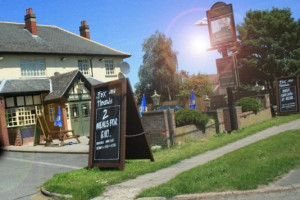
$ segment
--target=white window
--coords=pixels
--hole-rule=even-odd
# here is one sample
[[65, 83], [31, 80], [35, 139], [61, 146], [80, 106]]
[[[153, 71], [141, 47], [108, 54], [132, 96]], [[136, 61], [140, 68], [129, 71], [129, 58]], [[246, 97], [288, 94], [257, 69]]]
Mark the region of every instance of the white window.
[[[26, 105], [33, 105], [33, 97], [31, 96], [25, 96], [25, 99]], [[40, 104], [40, 103], [39, 102], [39, 104]]]
[[15, 106], [14, 97], [9, 97], [5, 99], [6, 101], [6, 107], [14, 107]]
[[39, 95], [29, 95], [27, 96], [23, 96], [7, 97], [5, 98], [6, 108], [17, 107], [27, 106], [36, 105], [41, 105], [41, 96]]
[[34, 95], [33, 97], [34, 103], [35, 105], [40, 104], [41, 104], [41, 96], [39, 95]]
[[113, 60], [105, 60], [106, 75], [114, 75], [115, 74], [115, 70]]
[[42, 113], [42, 106], [29, 106], [27, 107], [9, 108], [5, 110], [6, 117], [7, 127], [12, 127], [28, 125], [32, 125], [36, 123], [36, 115], [41, 115]]
[[50, 122], [54, 122], [55, 120], [55, 112], [54, 105], [53, 104], [49, 104], [48, 107], [49, 114], [49, 118]]
[[88, 61], [86, 60], [78, 60], [78, 68], [81, 73], [85, 75], [89, 75], [89, 70]]
[[17, 99], [17, 106], [24, 106], [25, 105], [24, 96], [18, 96]]
[[45, 76], [45, 60], [43, 59], [22, 59], [20, 60], [21, 76], [26, 77], [36, 77]]

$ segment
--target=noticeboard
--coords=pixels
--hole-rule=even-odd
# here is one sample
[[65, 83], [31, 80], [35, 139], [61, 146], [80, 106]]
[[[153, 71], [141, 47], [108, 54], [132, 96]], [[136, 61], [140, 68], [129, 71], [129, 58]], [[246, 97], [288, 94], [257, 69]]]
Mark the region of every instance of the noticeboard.
[[238, 83], [238, 77], [236, 71], [236, 65], [235, 61], [236, 61], [234, 56], [227, 56], [229, 57], [219, 58], [221, 59], [216, 59], [216, 63], [218, 75], [219, 77], [220, 87], [223, 88], [232, 87], [236, 87]]
[[[89, 168], [96, 166], [103, 168], [115, 168], [124, 169], [125, 165], [125, 158], [138, 159], [150, 159], [154, 161], [153, 157], [146, 135], [147, 134], [144, 130], [138, 112], [130, 84], [128, 79], [122, 79], [113, 81], [93, 86], [91, 92], [91, 112], [90, 135], [89, 162]], [[129, 141], [131, 145], [127, 145]]]
[[285, 77], [277, 78], [276, 82], [277, 84], [277, 96], [278, 110], [279, 114], [299, 113], [299, 76], [288, 76], [290, 77]]

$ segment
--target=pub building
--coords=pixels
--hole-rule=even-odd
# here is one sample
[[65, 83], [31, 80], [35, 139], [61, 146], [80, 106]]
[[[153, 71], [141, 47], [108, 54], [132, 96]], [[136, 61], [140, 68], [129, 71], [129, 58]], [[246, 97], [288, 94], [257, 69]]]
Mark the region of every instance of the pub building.
[[[1, 118], [5, 118], [9, 143], [11, 145], [21, 145], [33, 141], [35, 125], [36, 125], [36, 115], [44, 115], [48, 126], [51, 131], [58, 131], [59, 127], [54, 127], [54, 122], [57, 114], [58, 106], [60, 106], [62, 111], [63, 130], [73, 129], [77, 135], [89, 135], [90, 111], [91, 98], [90, 93], [92, 85], [101, 83], [100, 81], [91, 77], [84, 76], [80, 71], [76, 70], [70, 72], [53, 76], [48, 78], [32, 79], [6, 79], [1, 82], [0, 89], [0, 93], [2, 101]], [[3, 131], [5, 124], [1, 124], [2, 128], [1, 135], [7, 131]], [[17, 138], [21, 136], [21, 141]]]
[[37, 115], [43, 115], [51, 131], [59, 130], [59, 128], [54, 126], [54, 121], [56, 117], [58, 106], [62, 109], [63, 130], [74, 130], [76, 134], [81, 136], [89, 134], [90, 112], [91, 99], [90, 92], [92, 86], [101, 83], [111, 81], [126, 77], [121, 71], [120, 67], [124, 59], [130, 57], [131, 55], [104, 45], [90, 39], [90, 31], [89, 26], [85, 20], [81, 21], [79, 28], [80, 35], [75, 34], [56, 26], [44, 25], [37, 25], [36, 15], [33, 12], [32, 7], [26, 10], [25, 18], [25, 23], [7, 22], [0, 22], [0, 139], [4, 146], [13, 145], [21, 145], [33, 141]]

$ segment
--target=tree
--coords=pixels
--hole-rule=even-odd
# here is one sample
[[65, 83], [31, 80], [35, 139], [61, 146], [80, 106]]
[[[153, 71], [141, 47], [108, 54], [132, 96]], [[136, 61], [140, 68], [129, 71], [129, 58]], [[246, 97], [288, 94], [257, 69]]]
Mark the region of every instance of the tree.
[[157, 31], [149, 37], [142, 45], [144, 54], [143, 59], [143, 64], [140, 66], [138, 74], [140, 81], [135, 85], [136, 89], [136, 94], [139, 102], [141, 99], [144, 93], [148, 101], [150, 101], [150, 97], [155, 89], [161, 96], [161, 100], [169, 100], [173, 99], [178, 92], [180, 80], [176, 72], [177, 70], [177, 53], [172, 48], [172, 39], [168, 38], [162, 33]]
[[280, 9], [274, 8], [271, 10], [253, 11], [251, 10], [247, 12], [243, 23], [237, 26], [239, 44], [238, 51], [239, 71], [240, 81], [245, 84], [255, 84], [255, 82], [265, 83], [266, 88], [270, 90], [271, 95], [274, 94], [274, 88], [273, 84], [276, 77], [298, 74], [300, 73], [300, 22], [295, 21], [291, 16], [291, 13], [289, 9]]
[[181, 73], [180, 73], [184, 79], [181, 84], [180, 86], [180, 90], [179, 95], [182, 99], [186, 99], [185, 100], [190, 98], [191, 90], [193, 90], [195, 95], [196, 96], [201, 97], [205, 95], [208, 95], [213, 93], [213, 86], [207, 75], [202, 74], [198, 73], [197, 75], [190, 75], [186, 72], [185, 71], [181, 71]]

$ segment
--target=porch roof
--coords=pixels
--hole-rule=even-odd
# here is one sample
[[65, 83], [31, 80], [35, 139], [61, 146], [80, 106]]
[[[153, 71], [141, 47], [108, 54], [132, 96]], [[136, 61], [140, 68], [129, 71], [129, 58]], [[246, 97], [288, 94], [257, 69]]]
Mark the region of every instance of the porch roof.
[[51, 86], [49, 78], [30, 78], [28, 79], [5, 79], [1, 81], [0, 88], [0, 95], [6, 96], [11, 95], [17, 95], [35, 93], [46, 93], [50, 92]]
[[70, 72], [50, 77], [52, 84], [52, 92], [51, 92], [46, 96], [44, 100], [47, 101], [51, 101], [59, 99], [63, 97], [66, 97], [70, 90], [73, 86], [75, 82], [79, 79], [84, 82], [85, 87], [89, 89], [90, 90], [92, 85], [98, 84], [102, 82], [92, 77], [84, 76], [80, 71], [76, 70]]

